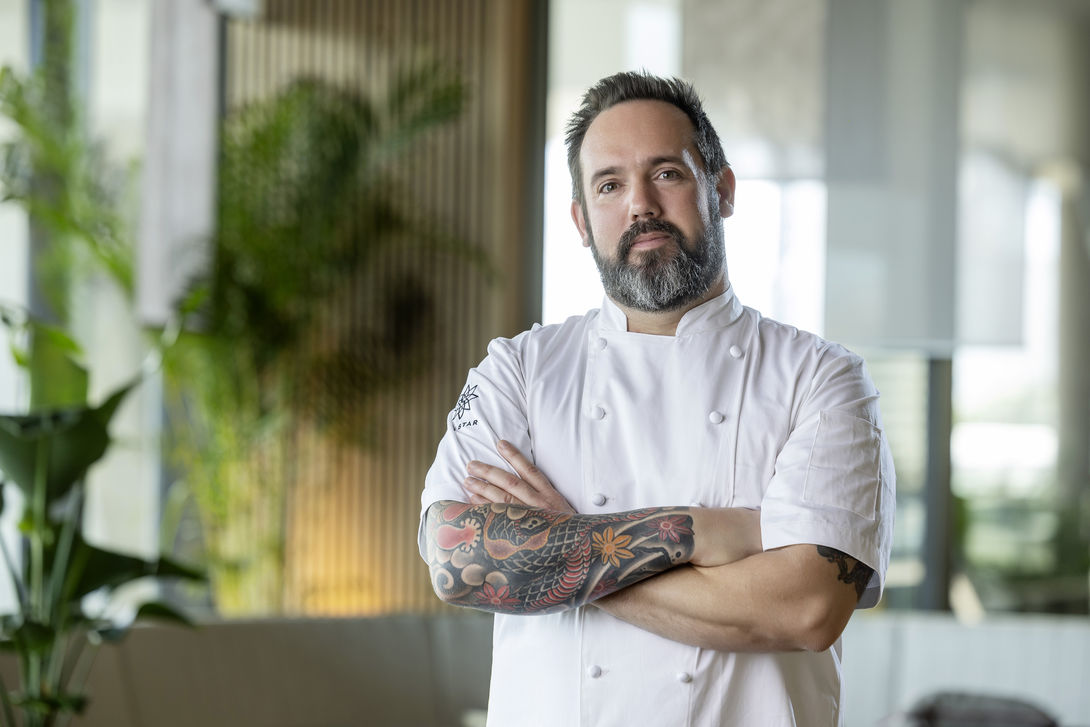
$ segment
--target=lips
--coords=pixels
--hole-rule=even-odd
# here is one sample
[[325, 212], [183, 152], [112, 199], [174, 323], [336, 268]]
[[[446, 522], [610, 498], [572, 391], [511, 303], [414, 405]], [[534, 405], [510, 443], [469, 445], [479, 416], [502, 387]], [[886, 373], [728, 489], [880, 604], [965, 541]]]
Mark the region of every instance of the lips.
[[646, 233], [637, 237], [631, 247], [632, 250], [649, 249], [658, 247], [672, 240], [671, 235], [663, 232], [655, 232], [651, 233]]
[[676, 246], [681, 247], [684, 237], [679, 228], [669, 222], [659, 219], [635, 221], [621, 236], [618, 242], [618, 259], [625, 260], [631, 251], [636, 250], [652, 251], [664, 246], [668, 242], [673, 242]]

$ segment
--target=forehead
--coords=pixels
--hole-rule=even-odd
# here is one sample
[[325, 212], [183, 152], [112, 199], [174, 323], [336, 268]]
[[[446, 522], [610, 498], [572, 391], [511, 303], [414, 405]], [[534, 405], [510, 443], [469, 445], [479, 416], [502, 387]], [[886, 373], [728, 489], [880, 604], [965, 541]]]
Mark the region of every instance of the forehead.
[[695, 128], [688, 116], [679, 108], [667, 102], [655, 100], [635, 100], [620, 103], [600, 113], [589, 126], [580, 151], [580, 158], [584, 176], [603, 166], [629, 165], [664, 156], [681, 156], [684, 151], [689, 151], [698, 162], [700, 158], [695, 146]]

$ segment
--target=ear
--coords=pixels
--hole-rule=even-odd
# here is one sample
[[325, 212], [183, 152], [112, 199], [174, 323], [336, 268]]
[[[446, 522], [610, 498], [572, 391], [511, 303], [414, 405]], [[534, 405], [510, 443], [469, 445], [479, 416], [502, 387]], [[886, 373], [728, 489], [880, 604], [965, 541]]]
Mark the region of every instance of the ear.
[[719, 201], [719, 213], [722, 218], [728, 218], [733, 214], [734, 208], [734, 197], [736, 182], [734, 174], [729, 165], [721, 171], [719, 181], [717, 184], [717, 190]]
[[582, 207], [576, 199], [573, 199], [571, 203], [571, 216], [574, 223], [579, 232], [582, 239], [582, 243], [584, 247], [590, 247], [590, 242], [587, 233], [587, 223], [584, 217]]

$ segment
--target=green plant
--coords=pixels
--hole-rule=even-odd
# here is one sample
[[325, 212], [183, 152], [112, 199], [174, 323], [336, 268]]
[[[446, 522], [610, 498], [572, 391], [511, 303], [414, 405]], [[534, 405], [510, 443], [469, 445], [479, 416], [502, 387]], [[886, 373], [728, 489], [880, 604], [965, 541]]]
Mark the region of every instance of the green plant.
[[[124, 398], [135, 385], [135, 381], [114, 392], [100, 404], [45, 409], [26, 415], [0, 415], [0, 467], [6, 480], [21, 492], [24, 506], [20, 530], [24, 547], [16, 554], [3, 547], [3, 556], [18, 599], [18, 612], [0, 617], [0, 647], [17, 653], [21, 687], [10, 694], [5, 684], [0, 686], [4, 724], [16, 726], [15, 710], [22, 711], [24, 727], [55, 725], [61, 715], [81, 711], [87, 701], [81, 690], [97, 646], [105, 641], [115, 641], [125, 633], [125, 627], [106, 617], [104, 608], [88, 607], [90, 593], [99, 595], [97, 601], [108, 603], [120, 587], [145, 577], [201, 579], [203, 574], [166, 558], [147, 560], [91, 546], [81, 535], [86, 471], [106, 453], [110, 440], [107, 426]], [[157, 617], [187, 623], [185, 617], [167, 604], [151, 601], [141, 604], [136, 617]], [[8, 506], [9, 487], [0, 506]]]
[[[221, 134], [218, 222], [210, 262], [181, 306], [186, 323], [166, 366], [171, 385], [171, 431], [184, 481], [197, 501], [219, 609], [228, 612], [282, 611], [283, 524], [300, 426], [312, 427], [345, 446], [370, 446], [375, 440], [369, 404], [375, 396], [412, 380], [434, 360], [432, 283], [403, 253], [420, 250], [489, 274], [484, 256], [422, 212], [413, 186], [403, 180], [428, 132], [458, 117], [466, 94], [461, 79], [438, 63], [424, 63], [392, 78], [387, 92], [372, 97], [318, 79], [297, 80], [272, 97], [231, 112]], [[422, 168], [413, 182], [430, 172]]]
[[[321, 80], [296, 80], [273, 98], [242, 108], [228, 116], [222, 131], [218, 222], [211, 264], [195, 282], [184, 309], [200, 313], [185, 330], [203, 337], [194, 339], [214, 361], [220, 406], [252, 408], [260, 415], [273, 408], [270, 400], [292, 396], [273, 381], [288, 371], [305, 412], [352, 439], [367, 431], [359, 420], [338, 428], [345, 397], [358, 401], [417, 370], [427, 358], [426, 322], [432, 301], [418, 271], [398, 263], [398, 257], [411, 249], [466, 259], [480, 269], [487, 266], [479, 250], [450, 234], [416, 207], [416, 193], [398, 177], [427, 132], [458, 117], [466, 94], [459, 78], [433, 62], [394, 77], [389, 91], [377, 100]], [[321, 343], [314, 342], [315, 329], [337, 311], [345, 324], [328, 329]]]
[[[31, 75], [20, 75], [7, 66], [0, 70], [0, 114], [14, 124], [16, 134], [0, 147], [0, 201], [22, 206], [29, 219], [35, 315], [16, 305], [0, 304], [0, 322], [8, 330], [13, 358], [26, 374], [30, 385], [29, 414], [0, 414], [0, 483], [4, 483], [0, 508], [23, 506], [18, 550], [3, 548], [3, 559], [17, 597], [17, 610], [0, 616], [0, 649], [14, 652], [19, 664], [19, 687], [11, 691], [0, 683], [0, 725], [50, 726], [81, 710], [88, 700], [81, 690], [99, 644], [122, 637], [128, 626], [108, 615], [108, 607], [125, 585], [149, 576], [203, 579], [203, 574], [165, 558], [146, 560], [92, 546], [82, 537], [86, 472], [110, 447], [108, 423], [136, 381], [119, 389], [97, 406], [88, 405], [88, 371], [80, 364], [81, 349], [69, 332], [73, 291], [83, 279], [100, 275], [129, 299], [133, 288], [131, 244], [119, 194], [128, 175], [115, 172], [86, 133], [72, 89], [72, 43], [75, 8], [72, 0], [42, 0], [43, 55], [41, 65]], [[165, 604], [150, 601], [139, 607], [136, 615], [184, 621], [184, 617]]]
[[125, 220], [119, 210], [118, 201], [126, 175], [110, 168], [100, 147], [83, 132], [78, 113], [74, 109], [60, 119], [49, 111], [54, 104], [49, 91], [48, 77], [40, 73], [23, 77], [7, 66], [0, 68], [0, 114], [15, 124], [19, 132], [15, 139], [1, 146], [0, 187], [4, 192], [0, 201], [18, 203], [30, 214], [36, 233], [49, 238], [50, 246], [36, 262], [44, 293], [57, 316], [65, 320], [70, 305], [66, 294], [79, 255], [88, 255], [95, 269], [105, 270], [124, 291], [131, 294], [133, 288], [132, 259]]
[[133, 293], [133, 253], [122, 198], [131, 176], [108, 162], [102, 148], [85, 130], [80, 106], [74, 94], [72, 45], [76, 9], [73, 0], [42, 0], [42, 61], [32, 74], [21, 74], [6, 66], [0, 69], [0, 115], [14, 126], [15, 133], [0, 146], [0, 203], [12, 203], [25, 209], [29, 223], [35, 324], [9, 304], [3, 320], [10, 327], [15, 326], [22, 349], [13, 349], [17, 361], [29, 375], [30, 408], [85, 404], [86, 372], [72, 363], [80, 348], [66, 332], [72, 316], [72, 296], [79, 283], [101, 275], [128, 299]]

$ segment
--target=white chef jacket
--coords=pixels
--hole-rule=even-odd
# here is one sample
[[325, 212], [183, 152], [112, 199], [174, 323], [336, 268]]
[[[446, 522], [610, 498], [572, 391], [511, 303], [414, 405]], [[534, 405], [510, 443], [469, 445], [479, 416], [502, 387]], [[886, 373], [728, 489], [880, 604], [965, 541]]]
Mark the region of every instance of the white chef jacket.
[[[686, 312], [673, 337], [628, 333], [626, 315], [606, 297], [601, 310], [490, 343], [487, 357], [470, 372], [426, 480], [421, 513], [437, 500], [469, 500], [461, 485], [469, 459], [507, 466], [495, 451], [496, 440], [504, 437], [529, 456], [579, 513], [608, 513], [650, 506], [760, 507], [764, 549], [808, 542], [838, 549], [875, 569], [860, 606], [873, 606], [880, 597], [891, 546], [894, 508], [894, 473], [877, 406], [878, 394], [860, 358], [840, 346], [766, 318], [740, 304], [729, 286], [725, 293]], [[841, 642], [824, 652], [737, 654], [682, 645], [640, 629], [591, 606], [548, 615], [496, 615], [488, 722], [489, 726], [602, 727], [631, 724], [693, 727], [841, 725]]]

